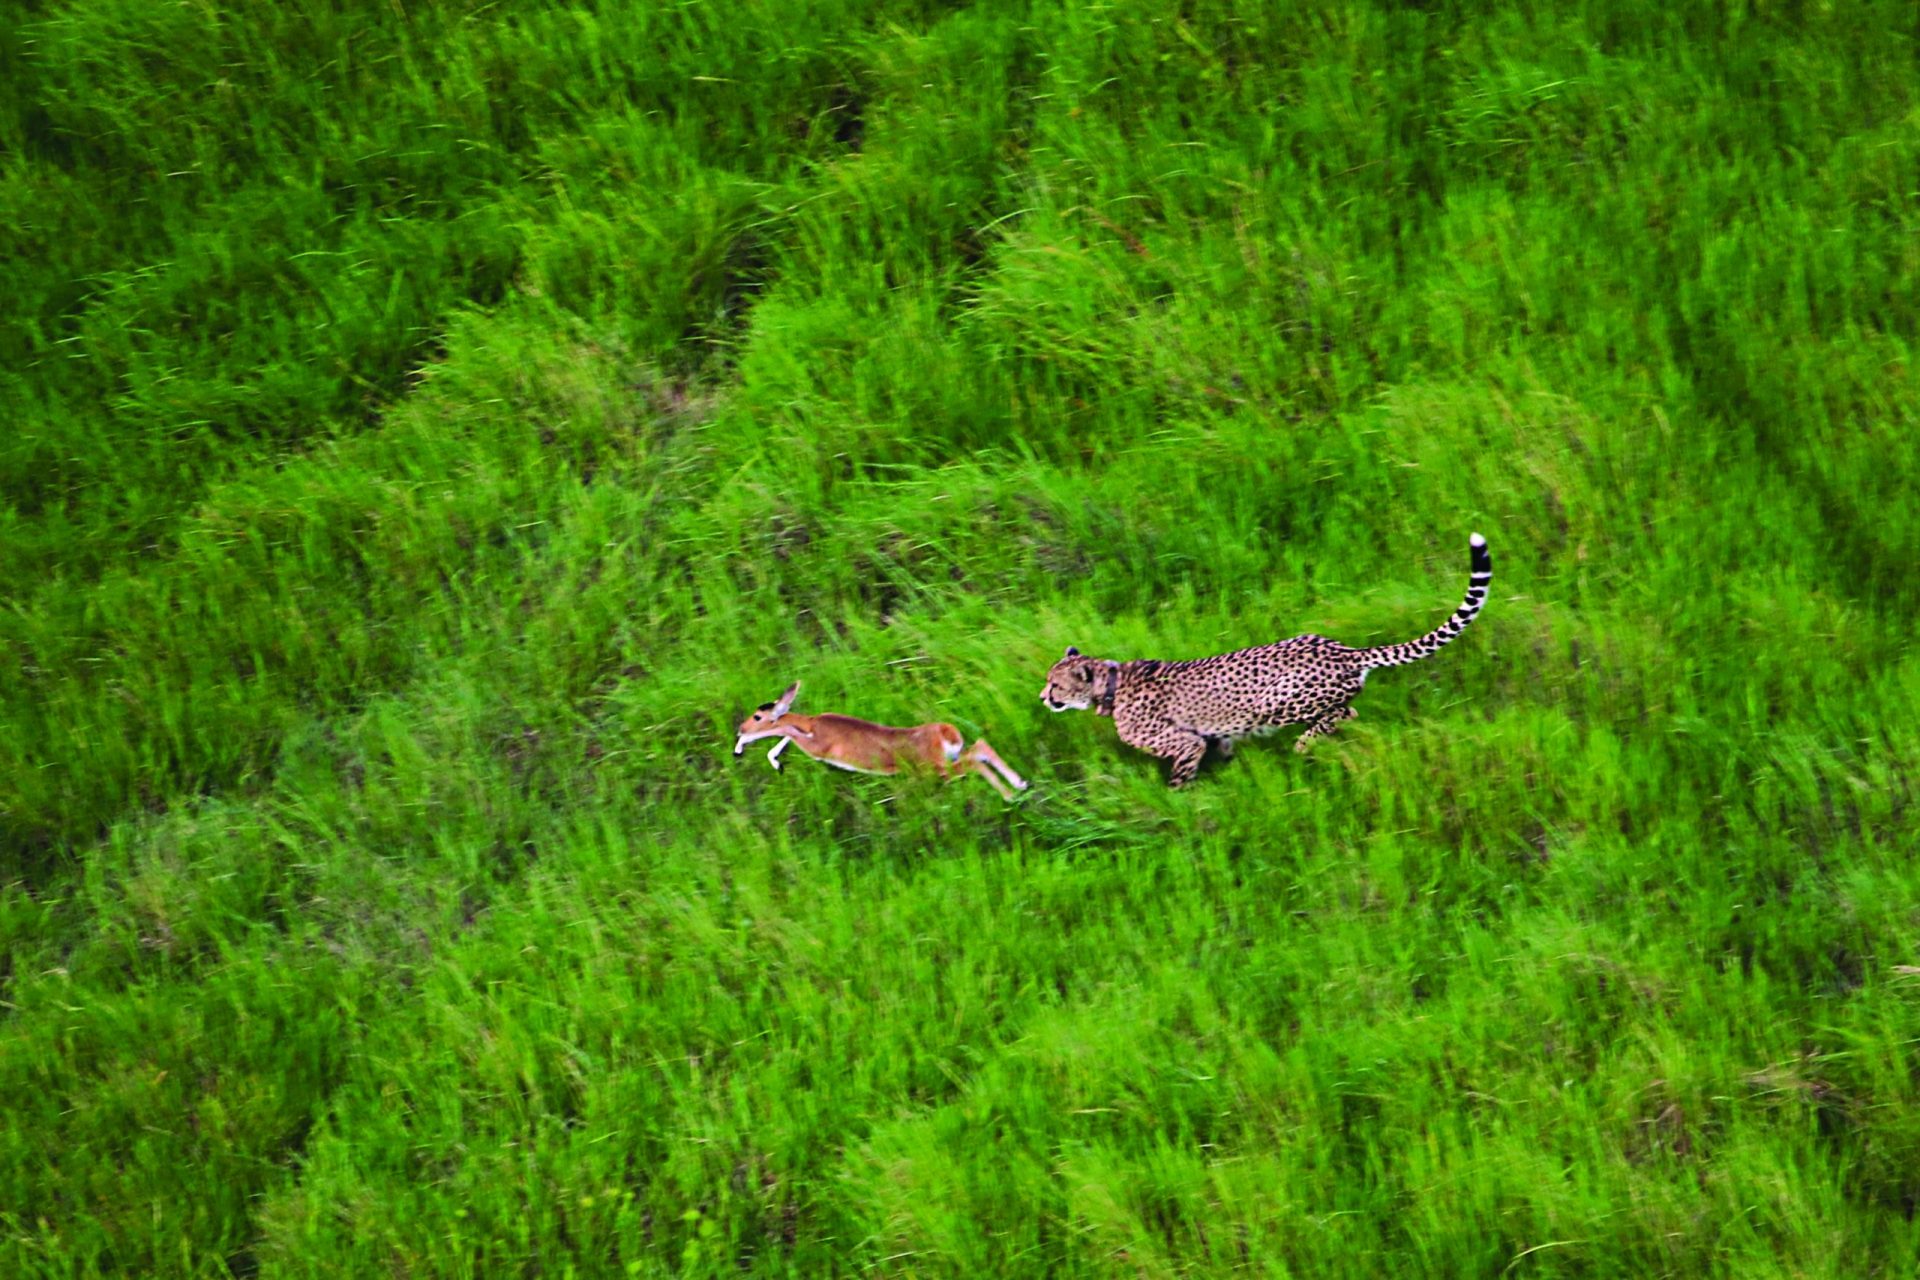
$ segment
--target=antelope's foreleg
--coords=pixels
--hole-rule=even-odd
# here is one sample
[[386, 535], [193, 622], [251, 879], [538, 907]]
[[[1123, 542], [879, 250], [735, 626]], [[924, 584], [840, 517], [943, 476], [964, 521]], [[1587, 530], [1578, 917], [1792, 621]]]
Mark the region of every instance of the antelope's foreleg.
[[780, 737], [768, 753], [767, 758], [770, 765], [776, 771], [781, 771], [783, 767], [780, 760], [781, 755], [791, 743], [790, 738]]

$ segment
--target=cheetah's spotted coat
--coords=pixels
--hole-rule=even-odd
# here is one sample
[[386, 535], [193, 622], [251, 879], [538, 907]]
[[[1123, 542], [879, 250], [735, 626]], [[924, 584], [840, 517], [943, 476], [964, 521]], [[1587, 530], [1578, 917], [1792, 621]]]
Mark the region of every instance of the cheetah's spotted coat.
[[1229, 757], [1237, 739], [1296, 723], [1307, 725], [1294, 747], [1299, 752], [1355, 715], [1349, 704], [1362, 690], [1369, 669], [1415, 662], [1432, 654], [1459, 634], [1482, 608], [1491, 578], [1491, 560], [1485, 539], [1475, 532], [1470, 539], [1471, 579], [1462, 605], [1436, 629], [1410, 642], [1356, 650], [1319, 635], [1302, 635], [1277, 643], [1192, 661], [1114, 661], [1089, 658], [1070, 647], [1050, 671], [1041, 698], [1051, 710], [1090, 709], [1113, 718], [1122, 741], [1171, 761], [1170, 786], [1182, 787], [1193, 779], [1210, 742]]

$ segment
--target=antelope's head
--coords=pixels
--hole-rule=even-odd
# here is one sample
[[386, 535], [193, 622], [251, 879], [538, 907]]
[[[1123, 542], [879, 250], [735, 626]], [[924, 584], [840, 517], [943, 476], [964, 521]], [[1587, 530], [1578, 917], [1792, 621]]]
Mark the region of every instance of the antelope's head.
[[1098, 694], [1097, 676], [1106, 664], [1080, 654], [1076, 648], [1070, 646], [1050, 670], [1040, 698], [1051, 711], [1060, 712], [1072, 709], [1091, 709]]
[[783, 736], [780, 725], [800, 687], [800, 682], [796, 681], [775, 702], [763, 704], [739, 724], [733, 755], [739, 758], [747, 744], [767, 737]]

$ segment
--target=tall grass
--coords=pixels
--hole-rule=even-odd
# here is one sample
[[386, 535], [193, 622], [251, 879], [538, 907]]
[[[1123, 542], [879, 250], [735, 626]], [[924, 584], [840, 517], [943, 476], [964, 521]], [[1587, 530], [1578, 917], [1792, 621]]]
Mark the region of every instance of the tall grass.
[[[1920, 135], [1913, 18], [1902, 5], [1238, 6], [1211, 4], [150, 5], [78, 0], [23, 6], [0, 37], [0, 244], [7, 262], [0, 638], [0, 1258], [9, 1274], [1908, 1275], [1920, 1171], [1920, 880], [1911, 865], [1920, 667], [1913, 654]], [[1035, 695], [1063, 645], [1113, 657], [1190, 657], [1310, 630], [1365, 644], [1422, 633], [1459, 600], [1470, 528], [1492, 539], [1496, 592], [1476, 626], [1433, 661], [1377, 678], [1353, 721], [1307, 756], [1251, 745], [1183, 793], [1093, 716], [1046, 717]], [[738, 715], [801, 677], [801, 707], [982, 731], [1036, 785], [1028, 798], [728, 758]]]

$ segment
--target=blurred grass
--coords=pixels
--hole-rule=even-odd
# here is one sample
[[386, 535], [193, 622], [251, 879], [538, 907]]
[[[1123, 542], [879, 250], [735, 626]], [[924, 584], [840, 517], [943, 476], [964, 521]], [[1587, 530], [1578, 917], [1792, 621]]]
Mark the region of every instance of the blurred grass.
[[[13, 429], [0, 443], [0, 1097], [0, 1255], [9, 1274], [1909, 1274], [1916, 1258], [1920, 883], [1909, 865], [1920, 676], [1912, 650], [1920, 141], [1912, 13], [1896, 5], [1245, 8], [1216, 4], [143, 5], [33, 2], [0, 29], [0, 376]], [[1251, 746], [1182, 795], [1092, 717], [1045, 717], [1035, 694], [1059, 648], [1182, 658], [1315, 629], [1358, 644], [1415, 635], [1458, 601], [1469, 528], [1493, 540], [1495, 599], [1458, 646], [1377, 686], [1312, 758]], [[983, 732], [1036, 786], [1028, 799], [728, 759], [730, 725], [796, 677], [806, 706]]]

